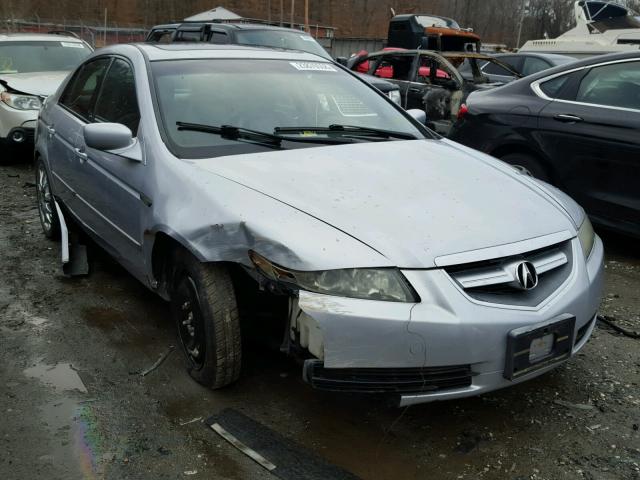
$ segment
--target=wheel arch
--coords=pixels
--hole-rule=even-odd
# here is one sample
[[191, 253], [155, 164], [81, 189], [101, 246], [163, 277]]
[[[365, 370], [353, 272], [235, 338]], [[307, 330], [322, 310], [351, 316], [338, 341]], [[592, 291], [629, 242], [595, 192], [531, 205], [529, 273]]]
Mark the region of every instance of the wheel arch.
[[489, 152], [490, 155], [496, 158], [500, 159], [509, 154], [523, 154], [531, 156], [538, 161], [550, 179], [555, 180], [554, 170], [551, 166], [551, 162], [548, 157], [538, 150], [526, 143], [514, 142], [510, 142], [499, 145]]
[[149, 267], [150, 282], [152, 286], [163, 299], [168, 300], [170, 290], [169, 286], [171, 275], [171, 259], [177, 250], [182, 249], [187, 251], [200, 261], [205, 261], [199, 253], [194, 251], [188, 247], [188, 242], [184, 241], [177, 233], [167, 229], [160, 229], [153, 232], [148, 232], [145, 244], [148, 245], [147, 252], [147, 258]]

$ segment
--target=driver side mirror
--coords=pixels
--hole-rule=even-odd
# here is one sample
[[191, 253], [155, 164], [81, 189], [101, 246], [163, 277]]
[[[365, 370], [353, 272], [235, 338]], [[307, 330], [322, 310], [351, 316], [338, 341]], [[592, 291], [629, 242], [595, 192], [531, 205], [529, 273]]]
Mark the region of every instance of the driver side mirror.
[[417, 121], [424, 125], [428, 124], [427, 123], [427, 117], [425, 111], [420, 109], [410, 109], [406, 112]]
[[129, 128], [122, 124], [116, 123], [96, 123], [85, 125], [83, 129], [83, 134], [86, 146], [93, 149], [107, 152], [138, 162], [143, 162], [143, 156], [141, 147], [139, 142], [134, 141], [132, 132]]
[[133, 144], [133, 135], [130, 129], [124, 125], [116, 123], [94, 123], [85, 125], [83, 129], [84, 140], [87, 146], [94, 149], [104, 151], [118, 150], [126, 148]]

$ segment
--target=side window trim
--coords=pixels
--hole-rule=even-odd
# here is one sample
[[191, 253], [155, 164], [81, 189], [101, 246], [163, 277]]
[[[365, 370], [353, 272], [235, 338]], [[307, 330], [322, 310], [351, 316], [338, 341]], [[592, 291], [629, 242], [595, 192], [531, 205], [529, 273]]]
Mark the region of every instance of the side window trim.
[[[99, 91], [92, 104], [91, 109], [92, 117], [90, 123], [101, 123], [95, 121], [95, 114], [94, 110], [98, 100], [102, 96], [104, 85], [104, 81], [107, 77], [110, 71], [114, 64], [115, 60], [120, 60], [125, 62], [130, 68], [133, 75], [134, 80], [133, 84], [136, 102], [136, 107], [138, 114], [139, 119], [141, 119], [140, 107], [139, 102], [138, 93], [135, 80], [136, 78], [135, 73], [135, 69], [133, 65], [128, 58], [124, 57], [120, 55], [112, 55], [111, 60], [106, 70], [100, 85]], [[137, 130], [136, 132], [132, 132], [134, 137], [137, 138]]]
[[585, 74], [593, 68], [610, 65], [638, 61], [637, 57], [629, 59], [625, 59], [606, 62], [590, 65], [578, 67], [568, 71], [555, 74], [532, 82], [529, 86], [535, 95], [545, 100], [570, 104], [601, 108], [605, 108], [622, 111], [640, 112], [640, 110], [631, 108], [612, 106], [581, 102], [548, 97], [540, 88], [540, 84], [554, 79], [563, 75], [572, 74], [579, 71], [583, 71], [583, 75], [580, 76], [581, 79]]
[[[105, 69], [105, 73], [100, 80], [99, 85], [96, 85], [92, 99], [88, 111], [88, 118], [74, 110], [67, 105], [58, 101], [57, 104], [70, 114], [87, 124], [92, 123], [93, 112], [97, 98], [101, 92], [103, 81], [113, 61], [113, 57], [110, 55], [101, 55], [91, 59], [91, 60], [82, 64], [76, 72], [78, 76], [73, 81], [73, 86], [71, 83], [67, 85], [65, 89], [75, 86], [75, 84], [83, 70], [90, 64], [103, 59], [108, 59], [109, 63]], [[95, 91], [98, 90], [98, 95]]]

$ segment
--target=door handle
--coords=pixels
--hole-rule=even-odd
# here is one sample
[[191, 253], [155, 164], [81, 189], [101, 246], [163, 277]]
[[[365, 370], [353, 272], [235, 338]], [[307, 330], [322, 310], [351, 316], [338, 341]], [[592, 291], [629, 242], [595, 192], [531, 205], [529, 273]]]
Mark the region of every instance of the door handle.
[[83, 162], [87, 160], [88, 157], [84, 150], [80, 148], [74, 148], [74, 150], [76, 154], [79, 158], [82, 164]]
[[553, 117], [553, 118], [558, 121], [565, 123], [573, 123], [582, 122], [583, 120], [584, 119], [580, 117], [575, 115], [569, 114], [558, 114]]
[[421, 93], [422, 91], [422, 89], [418, 88], [409, 88], [409, 91], [415, 93]]
[[47, 131], [49, 136], [54, 136], [56, 132], [56, 131], [53, 127], [53, 126], [46, 125]]

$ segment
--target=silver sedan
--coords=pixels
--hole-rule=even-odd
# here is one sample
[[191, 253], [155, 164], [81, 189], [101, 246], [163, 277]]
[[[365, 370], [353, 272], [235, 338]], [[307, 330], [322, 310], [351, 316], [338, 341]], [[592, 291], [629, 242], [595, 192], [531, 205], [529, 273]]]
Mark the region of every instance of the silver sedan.
[[242, 363], [241, 326], [255, 324], [279, 330], [283, 352], [303, 358], [303, 379], [318, 389], [392, 394], [401, 405], [474, 395], [532, 379], [566, 361], [585, 345], [593, 329], [602, 288], [603, 248], [582, 208], [557, 189], [521, 174], [500, 161], [441, 138], [424, 127], [420, 112], [406, 112], [351, 73], [313, 54], [275, 49], [204, 45], [121, 45], [97, 51], [74, 72], [44, 106], [39, 119], [36, 142], [38, 199], [44, 233], [50, 237], [62, 236], [66, 261], [66, 225], [73, 221], [149, 288], [169, 302], [191, 377], [212, 388], [224, 387], [239, 377]]

